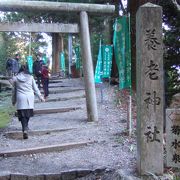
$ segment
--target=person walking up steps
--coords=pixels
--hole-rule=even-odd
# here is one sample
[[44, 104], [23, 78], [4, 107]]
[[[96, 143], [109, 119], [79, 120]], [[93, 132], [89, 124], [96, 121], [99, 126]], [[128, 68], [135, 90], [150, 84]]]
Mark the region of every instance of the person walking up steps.
[[15, 60], [14, 58], [15, 62], [13, 66], [13, 71], [14, 75], [17, 75], [19, 71], [21, 65], [20, 64], [20, 56], [17, 52], [17, 54], [15, 54]]
[[17, 112], [19, 121], [21, 122], [22, 126], [23, 137], [24, 139], [28, 139], [28, 124], [30, 117], [34, 116], [33, 115], [34, 103], [34, 93], [38, 96], [40, 100], [44, 102], [45, 101], [38, 88], [32, 75], [30, 75], [28, 71], [28, 67], [26, 65], [22, 65], [17, 75], [10, 79], [10, 82], [13, 86], [15, 90], [14, 89], [15, 92], [12, 99], [13, 100], [12, 103], [14, 106], [16, 103]]
[[8, 58], [7, 62], [6, 63], [6, 70], [8, 74], [9, 77], [11, 77], [15, 75], [17, 75], [18, 72], [20, 67], [20, 56], [21, 55], [17, 54], [16, 53], [15, 58]]
[[46, 100], [49, 94], [49, 86], [48, 88], [49, 84], [49, 73], [48, 66], [44, 64], [42, 66], [41, 76], [41, 80], [43, 87], [44, 93], [44, 97]]
[[13, 71], [12, 73], [13, 65], [13, 59], [9, 58], [8, 58], [6, 62], [6, 71], [8, 76], [11, 77], [13, 76]]
[[40, 89], [41, 88], [40, 83], [41, 85], [41, 73], [43, 61], [41, 58], [41, 54], [39, 53], [37, 56], [36, 60], [33, 64], [33, 74], [36, 76], [37, 80], [38, 88]]

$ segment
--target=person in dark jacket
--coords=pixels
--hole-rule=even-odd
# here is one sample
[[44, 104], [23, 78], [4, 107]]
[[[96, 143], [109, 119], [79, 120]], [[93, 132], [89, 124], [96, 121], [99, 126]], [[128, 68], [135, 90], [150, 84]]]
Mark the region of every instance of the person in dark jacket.
[[15, 60], [13, 66], [13, 71], [14, 75], [17, 75], [19, 71], [20, 67], [20, 55], [18, 54], [15, 55]]
[[19, 63], [20, 59], [20, 58], [19, 54], [16, 54], [14, 60], [13, 58], [9, 58], [6, 63], [6, 68], [8, 75], [8, 76], [12, 76], [17, 75], [18, 72], [20, 67], [20, 61]]
[[40, 89], [41, 88], [40, 83], [41, 85], [41, 73], [43, 61], [41, 58], [41, 54], [38, 54], [36, 60], [33, 64], [33, 74], [36, 76], [37, 80], [38, 88]]
[[13, 59], [9, 58], [8, 59], [6, 62], [6, 67], [7, 75], [11, 77], [13, 75], [12, 71], [13, 67], [12, 68], [13, 64]]

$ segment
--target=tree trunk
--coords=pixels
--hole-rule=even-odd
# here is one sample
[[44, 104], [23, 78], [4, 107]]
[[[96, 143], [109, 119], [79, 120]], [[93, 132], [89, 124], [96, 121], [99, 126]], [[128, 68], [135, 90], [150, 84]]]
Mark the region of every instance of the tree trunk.
[[130, 13], [130, 22], [131, 20], [130, 24], [131, 40], [131, 58], [132, 62], [131, 66], [132, 70], [130, 71], [132, 71], [131, 76], [132, 82], [132, 86], [133, 90], [136, 90], [136, 13], [139, 7], [140, 6], [148, 2], [154, 3], [155, 4], [159, 1], [157, 0], [128, 0], [128, 10]]
[[61, 50], [59, 34], [57, 33], [53, 33], [52, 38], [52, 47], [53, 45], [52, 50], [53, 48], [52, 56], [53, 58], [52, 59], [53, 67], [52, 72], [55, 73], [59, 73], [59, 52], [61, 51], [60, 48]]
[[[114, 54], [113, 52], [112, 62], [112, 66], [111, 77], [112, 77], [111, 82], [113, 83], [118, 83], [116, 82], [115, 82], [115, 78], [118, 78], [118, 70], [114, 55]], [[113, 0], [113, 4], [114, 4], [116, 8], [115, 9], [115, 13], [114, 18], [119, 16], [119, 1], [115, 0]], [[111, 40], [113, 40], [113, 31], [111, 31], [111, 36], [112, 34]], [[111, 27], [112, 25], [111, 29], [112, 29], [114, 21], [113, 23], [111, 20]]]

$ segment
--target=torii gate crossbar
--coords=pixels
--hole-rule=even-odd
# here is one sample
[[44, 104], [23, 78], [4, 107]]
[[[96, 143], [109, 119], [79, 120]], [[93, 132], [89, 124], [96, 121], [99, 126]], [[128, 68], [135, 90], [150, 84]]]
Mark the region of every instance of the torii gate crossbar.
[[46, 23], [0, 23], [0, 32], [34, 32], [42, 32], [59, 33], [71, 33], [71, 34], [75, 33], [79, 33], [79, 28], [78, 24], [68, 24]]

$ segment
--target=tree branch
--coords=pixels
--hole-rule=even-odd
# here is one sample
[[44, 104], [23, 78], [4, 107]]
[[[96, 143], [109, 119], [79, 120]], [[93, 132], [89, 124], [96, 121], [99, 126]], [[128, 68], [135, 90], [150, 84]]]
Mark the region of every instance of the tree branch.
[[119, 6], [121, 7], [121, 11], [122, 9], [124, 16], [126, 13], [126, 11], [123, 5], [122, 0], [119, 0]]
[[180, 4], [179, 0], [177, 3], [177, 0], [172, 0], [173, 4], [176, 6], [179, 11], [180, 11], [180, 7], [179, 2]]

